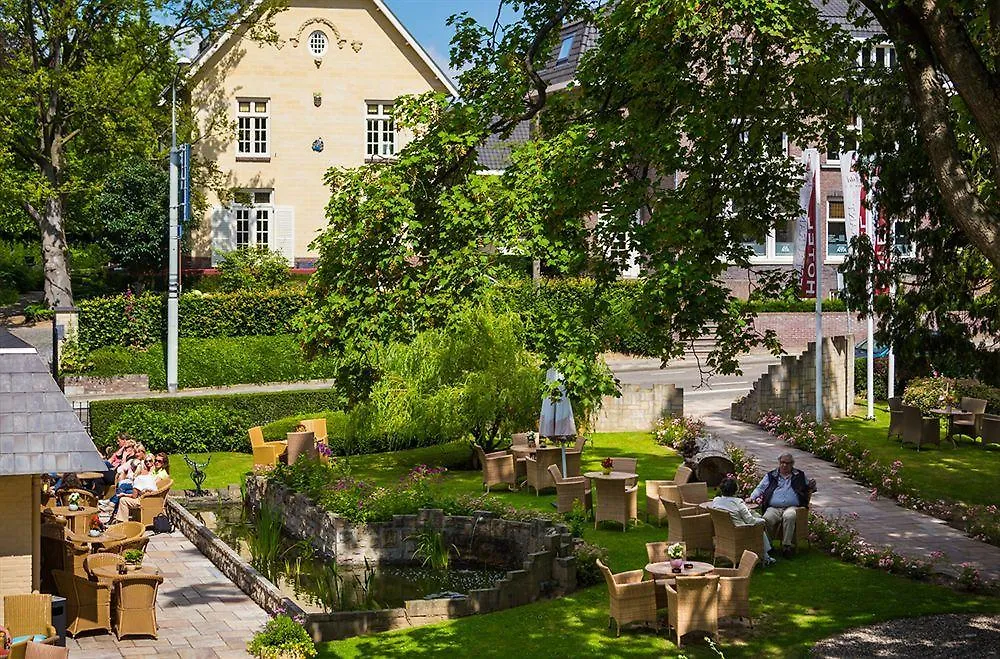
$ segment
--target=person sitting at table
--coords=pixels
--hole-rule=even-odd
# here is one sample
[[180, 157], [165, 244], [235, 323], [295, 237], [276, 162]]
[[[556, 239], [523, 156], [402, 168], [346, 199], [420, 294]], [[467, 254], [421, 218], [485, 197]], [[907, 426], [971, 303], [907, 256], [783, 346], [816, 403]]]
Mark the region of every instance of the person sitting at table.
[[146, 456], [145, 449], [141, 444], [136, 444], [133, 456], [122, 462], [116, 470], [116, 487], [115, 494], [111, 496], [107, 505], [112, 505], [112, 516], [117, 512], [120, 499], [122, 495], [131, 494], [134, 490], [134, 479], [139, 475], [147, 471], [145, 460]]
[[803, 471], [794, 468], [794, 457], [789, 453], [784, 453], [779, 456], [779, 467], [765, 474], [761, 481], [747, 499], [760, 504], [769, 536], [777, 536], [779, 525], [782, 531], [782, 553], [785, 558], [790, 558], [794, 553], [795, 544], [796, 508], [808, 506], [811, 494], [817, 490], [815, 480], [807, 478]]
[[141, 473], [136, 476], [133, 482], [133, 492], [120, 494], [113, 516], [117, 522], [124, 522], [130, 519], [132, 509], [141, 506], [139, 494], [145, 491], [153, 492], [157, 490], [159, 481], [168, 478], [168, 466], [167, 457], [163, 452], [154, 457], [151, 455], [144, 461]]
[[767, 534], [764, 530], [765, 520], [748, 509], [746, 503], [740, 498], [736, 496], [738, 485], [736, 479], [728, 477], [722, 480], [718, 488], [720, 496], [716, 496], [711, 503], [713, 508], [728, 512], [735, 526], [755, 526], [760, 525], [763, 536], [763, 545], [765, 553], [762, 561], [765, 566], [774, 564], [775, 560], [767, 554], [771, 551], [771, 545]]

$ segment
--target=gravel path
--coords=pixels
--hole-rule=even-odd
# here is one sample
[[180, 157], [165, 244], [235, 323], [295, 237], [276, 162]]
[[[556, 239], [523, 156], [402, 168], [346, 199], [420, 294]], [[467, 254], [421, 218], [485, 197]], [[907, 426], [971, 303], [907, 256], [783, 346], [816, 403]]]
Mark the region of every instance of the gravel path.
[[863, 657], [918, 657], [922, 659], [937, 659], [971, 657], [1000, 657], [1000, 616], [968, 615], [949, 614], [944, 615], [894, 620], [867, 627], [855, 629], [819, 642], [813, 647], [812, 656], [827, 659]]

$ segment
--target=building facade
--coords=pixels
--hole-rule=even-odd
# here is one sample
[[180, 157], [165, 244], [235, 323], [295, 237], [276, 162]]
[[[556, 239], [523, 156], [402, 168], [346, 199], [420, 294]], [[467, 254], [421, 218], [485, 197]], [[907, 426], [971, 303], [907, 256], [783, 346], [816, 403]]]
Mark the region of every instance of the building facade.
[[316, 257], [308, 246], [326, 224], [324, 211], [331, 193], [322, 178], [330, 167], [353, 167], [393, 157], [408, 138], [393, 125], [393, 101], [401, 95], [437, 91], [457, 95], [455, 87], [381, 0], [293, 0], [273, 18], [277, 38], [272, 44], [254, 38], [249, 20], [204, 48], [191, 66], [186, 85], [200, 138], [193, 148], [195, 157], [217, 164], [227, 189], [238, 192], [231, 202], [209, 190], [209, 210], [193, 229], [190, 267], [214, 266], [220, 254], [246, 246], [263, 245], [284, 255], [292, 267], [311, 267]]

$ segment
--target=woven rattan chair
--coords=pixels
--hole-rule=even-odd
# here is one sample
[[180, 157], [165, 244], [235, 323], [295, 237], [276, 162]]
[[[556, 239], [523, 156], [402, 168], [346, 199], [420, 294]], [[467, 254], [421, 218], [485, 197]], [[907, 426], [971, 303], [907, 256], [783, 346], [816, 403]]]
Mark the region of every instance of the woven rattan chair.
[[662, 502], [667, 514], [668, 528], [667, 543], [684, 542], [690, 552], [694, 553], [699, 551], [712, 552], [714, 531], [711, 517], [709, 513], [697, 507], [679, 508], [675, 502], [663, 499]]
[[[625, 457], [611, 457], [613, 471], [632, 473], [637, 473], [637, 458]], [[630, 486], [635, 486], [637, 483], [637, 479], [629, 479], [626, 483]]]
[[511, 445], [515, 447], [527, 447], [528, 445], [529, 432], [521, 432], [517, 433], [513, 433], [511, 437]]
[[147, 491], [139, 493], [140, 507], [130, 511], [132, 516], [138, 515], [141, 522], [144, 528], [152, 526], [154, 518], [163, 513], [165, 506], [165, 502], [173, 483], [172, 479], [168, 479], [157, 482], [158, 489], [154, 491]]
[[121, 522], [107, 526], [106, 533], [119, 536], [126, 539], [138, 537], [145, 534], [145, 528], [140, 521], [129, 521], [127, 522]]
[[655, 517], [658, 526], [666, 517], [666, 512], [660, 502], [660, 487], [683, 485], [689, 481], [693, 472], [691, 469], [682, 464], [678, 466], [672, 480], [649, 480], [645, 481], [646, 498], [646, 518], [648, 522], [651, 516]]
[[110, 613], [111, 601], [111, 582], [90, 581], [57, 569], [53, 574], [60, 594], [66, 598], [66, 632], [75, 637], [80, 633], [100, 629], [110, 633], [111, 627]]
[[30, 594], [8, 595], [3, 597], [4, 613], [4, 619], [3, 623], [15, 640], [19, 640], [23, 637], [30, 637], [26, 640], [39, 639], [47, 639], [54, 636], [56, 632], [51, 619], [51, 594]]
[[64, 488], [56, 491], [56, 497], [60, 505], [68, 505], [68, 499], [71, 494], [75, 494], [79, 495], [80, 505], [97, 508], [98, 504], [98, 498], [89, 490]]
[[887, 438], [891, 438], [894, 436], [898, 439], [902, 440], [902, 428], [903, 422], [902, 405], [902, 397], [897, 396], [888, 399], [890, 419], [888, 430]]
[[114, 582], [114, 599], [115, 603], [113, 621], [113, 626], [117, 637], [141, 635], [157, 638], [156, 597], [159, 584], [163, 582], [163, 577], [158, 575], [134, 573], [120, 576]]
[[940, 447], [940, 427], [937, 417], [923, 415], [920, 409], [916, 407], [904, 405], [902, 412], [903, 417], [902, 434], [902, 444], [914, 444], [919, 452], [922, 445], [933, 444]]
[[[54, 645], [54, 639], [51, 643], [47, 641], [43, 643], [28, 642], [25, 646], [25, 652], [22, 659], [65, 659], [69, 657], [69, 649], [65, 647], [61, 647]], [[9, 659], [19, 659], [12, 651]]]
[[567, 477], [581, 476], [582, 453], [587, 437], [577, 436], [574, 448], [566, 450], [566, 463]]
[[599, 559], [595, 562], [603, 574], [608, 587], [610, 608], [609, 629], [613, 621], [616, 626], [616, 634], [620, 636], [622, 626], [634, 622], [639, 622], [657, 627], [655, 587], [654, 581], [643, 581], [643, 570], [635, 570], [614, 575]]
[[477, 443], [474, 448], [481, 465], [483, 486], [488, 493], [491, 487], [500, 484], [506, 484], [512, 490], [518, 489], [515, 476], [514, 456], [504, 451], [486, 454]]
[[719, 605], [718, 618], [735, 617], [748, 619], [752, 628], [753, 623], [749, 606], [749, 588], [751, 575], [759, 559], [759, 555], [749, 550], [745, 550], [742, 554], [738, 566], [734, 568], [716, 568], [714, 573], [720, 577], [719, 584]]
[[581, 476], [563, 478], [557, 465], [550, 465], [548, 469], [555, 484], [557, 493], [556, 507], [559, 513], [572, 512], [575, 500], [579, 502], [587, 510], [592, 510], [592, 494], [585, 477]]
[[87, 556], [84, 560], [84, 568], [89, 578], [94, 581], [100, 580], [94, 574], [94, 570], [111, 566], [116, 567], [124, 564], [124, 560], [119, 553], [113, 553], [105, 551]]
[[677, 634], [677, 646], [681, 647], [682, 636], [694, 630], [709, 632], [718, 642], [718, 623], [719, 577], [714, 575], [677, 577], [674, 586], [666, 584], [668, 607], [668, 624]]
[[981, 434], [982, 442], [984, 447], [990, 444], [1000, 445], [1000, 416], [988, 414], [984, 414], [981, 423]]
[[561, 463], [562, 449], [555, 447], [539, 448], [533, 456], [526, 458], [526, 475], [528, 487], [535, 489], [537, 495], [543, 489], [554, 488], [556, 484], [548, 470], [549, 465], [557, 465]]
[[84, 565], [85, 558], [90, 555], [90, 545], [77, 541], [72, 533], [67, 531], [67, 538], [62, 541], [63, 558], [62, 569], [75, 575], [86, 578], [87, 574]]
[[965, 435], [974, 439], [980, 436], [982, 420], [988, 401], [982, 399], [967, 397], [962, 397], [960, 405], [965, 414], [952, 414], [949, 428], [950, 436], [953, 437], [957, 434]]
[[308, 419], [303, 419], [300, 423], [304, 426], [306, 430], [314, 433], [315, 440], [319, 442], [326, 443], [328, 435], [327, 426], [327, 421], [325, 417], [318, 417], [320, 418]]
[[266, 442], [263, 437], [262, 426], [253, 427], [248, 430], [249, 437], [253, 454], [254, 464], [256, 466], [260, 465], [273, 466], [277, 464], [279, 457], [287, 451], [287, 441], [274, 441]]
[[628, 485], [624, 480], [594, 479], [594, 486], [596, 490], [596, 503], [594, 509], [594, 525], [596, 529], [600, 521], [614, 521], [622, 524], [623, 531], [627, 530], [628, 524], [632, 519], [637, 519], [637, 487]]
[[729, 512], [723, 510], [709, 509], [714, 529], [714, 553], [713, 562], [723, 558], [736, 566], [737, 559], [748, 550], [758, 556], [764, 555], [764, 539], [765, 525], [762, 519], [759, 524], [737, 526], [733, 521]]
[[707, 484], [703, 482], [689, 482], [678, 485], [664, 485], [660, 487], [661, 497], [674, 502], [680, 507], [688, 507], [709, 501]]

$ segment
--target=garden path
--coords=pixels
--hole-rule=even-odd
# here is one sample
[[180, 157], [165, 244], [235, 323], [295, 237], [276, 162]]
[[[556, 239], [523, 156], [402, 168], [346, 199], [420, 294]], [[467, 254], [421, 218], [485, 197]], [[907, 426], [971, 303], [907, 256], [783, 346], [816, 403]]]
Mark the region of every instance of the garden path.
[[887, 499], [869, 500], [870, 489], [854, 481], [834, 465], [806, 452], [789, 447], [758, 427], [729, 419], [729, 408], [719, 409], [717, 402], [700, 400], [692, 404], [686, 399], [686, 414], [702, 418], [706, 424], [705, 430], [716, 438], [735, 444], [758, 458], [762, 469], [776, 469], [778, 455], [787, 451], [795, 457], [795, 466], [817, 481], [818, 489], [811, 502], [815, 510], [828, 518], [858, 514], [850, 523], [865, 541], [878, 546], [891, 545], [898, 554], [911, 558], [927, 560], [933, 551], [942, 551], [946, 558], [936, 566], [938, 571], [956, 577], [960, 571], [959, 564], [967, 562], [976, 567], [984, 579], [1000, 579], [1000, 548], [973, 539], [939, 519], [901, 507]]
[[157, 567], [165, 577], [157, 595], [158, 640], [142, 638], [117, 640], [113, 634], [85, 635], [78, 639], [67, 638], [66, 644], [74, 659], [105, 659], [111, 657], [167, 657], [208, 659], [212, 658], [247, 657], [246, 644], [257, 630], [268, 620], [269, 616], [223, 574], [179, 531], [151, 536], [143, 564]]

